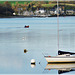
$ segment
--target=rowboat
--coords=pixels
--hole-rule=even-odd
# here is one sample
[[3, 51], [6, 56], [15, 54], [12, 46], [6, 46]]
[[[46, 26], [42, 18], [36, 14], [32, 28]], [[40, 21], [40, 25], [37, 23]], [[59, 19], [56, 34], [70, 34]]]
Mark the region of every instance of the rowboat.
[[25, 24], [24, 28], [29, 28], [29, 25], [26, 26]]

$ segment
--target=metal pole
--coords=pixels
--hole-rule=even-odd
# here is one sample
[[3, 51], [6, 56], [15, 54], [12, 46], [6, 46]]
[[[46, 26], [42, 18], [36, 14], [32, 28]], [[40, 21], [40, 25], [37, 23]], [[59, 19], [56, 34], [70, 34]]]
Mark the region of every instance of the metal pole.
[[58, 37], [57, 35], [58, 39], [58, 51], [59, 49], [59, 8], [58, 1], [60, 0], [57, 0], [57, 31]]

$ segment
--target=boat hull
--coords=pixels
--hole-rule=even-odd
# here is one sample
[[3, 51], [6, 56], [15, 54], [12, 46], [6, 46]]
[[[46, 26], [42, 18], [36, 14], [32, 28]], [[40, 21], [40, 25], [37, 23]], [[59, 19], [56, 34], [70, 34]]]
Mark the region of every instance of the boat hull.
[[45, 56], [45, 60], [46, 59], [48, 63], [69, 63], [73, 62], [71, 63], [75, 62], [75, 56], [71, 56], [65, 57], [66, 56], [61, 56], [57, 57], [59, 56], [53, 57], [51, 57]]
[[24, 28], [29, 28], [29, 26], [25, 26]]
[[58, 63], [60, 64], [55, 63], [53, 64], [52, 62], [51, 64], [46, 64], [48, 65], [44, 68], [49, 70], [50, 69], [51, 69], [64, 70], [75, 69], [75, 63]]

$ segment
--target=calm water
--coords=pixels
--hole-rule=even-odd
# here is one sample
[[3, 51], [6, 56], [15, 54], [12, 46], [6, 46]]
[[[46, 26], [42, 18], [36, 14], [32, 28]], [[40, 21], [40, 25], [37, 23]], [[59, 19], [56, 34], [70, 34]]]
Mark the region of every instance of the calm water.
[[[45, 70], [45, 68], [47, 64], [46, 59], [45, 61], [44, 55], [49, 55], [53, 56], [57, 55], [58, 48], [57, 47], [57, 19], [56, 17], [52, 17], [50, 18], [4, 18], [0, 19], [0, 74], [58, 74], [58, 70], [54, 69], [49, 70]], [[60, 25], [59, 29], [60, 27], [59, 34], [60, 34], [59, 38], [60, 38], [59, 40], [60, 44], [59, 46], [61, 50], [70, 51], [75, 52], [75, 17], [60, 17], [59, 20], [60, 24], [58, 25]], [[31, 66], [31, 62], [30, 64], [31, 59], [35, 59], [36, 61], [36, 65], [33, 69]], [[71, 71], [73, 72], [65, 73], [66, 74], [75, 74], [75, 71]], [[29, 25], [30, 27], [27, 29], [24, 28], [25, 25]], [[26, 53], [24, 53], [24, 49], [26, 49], [29, 51]], [[39, 63], [40, 61], [40, 65]]]

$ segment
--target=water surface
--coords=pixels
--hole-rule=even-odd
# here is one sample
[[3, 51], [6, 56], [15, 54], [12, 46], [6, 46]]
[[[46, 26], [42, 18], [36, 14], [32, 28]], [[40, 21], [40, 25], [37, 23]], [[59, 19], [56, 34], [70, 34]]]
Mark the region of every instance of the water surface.
[[[58, 70], [54, 69], [50, 70], [45, 70], [45, 68], [47, 64], [46, 59], [45, 61], [44, 55], [49, 55], [53, 56], [57, 55], [58, 49], [58, 45], [57, 47], [58, 42], [57, 37], [57, 18], [55, 17], [51, 17], [49, 18], [3, 18], [1, 19], [0, 17], [0, 74], [58, 74]], [[59, 20], [59, 48], [62, 50], [75, 52], [75, 17], [60, 17]], [[36, 66], [33, 68], [32, 68], [30, 63], [31, 59], [35, 59], [36, 61]], [[68, 74], [75, 74], [74, 70], [73, 72], [65, 73]], [[25, 55], [24, 50], [25, 49], [29, 50], [28, 51]], [[29, 28], [24, 28], [25, 25], [29, 25]], [[40, 61], [40, 65], [39, 63]]]

